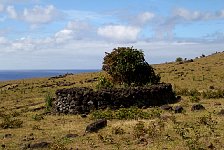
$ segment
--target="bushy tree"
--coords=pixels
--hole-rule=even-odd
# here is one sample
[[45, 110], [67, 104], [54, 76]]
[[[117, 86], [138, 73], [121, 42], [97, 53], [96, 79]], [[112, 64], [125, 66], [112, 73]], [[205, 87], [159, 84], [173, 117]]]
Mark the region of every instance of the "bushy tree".
[[160, 76], [155, 74], [154, 69], [145, 61], [143, 52], [141, 50], [133, 49], [133, 47], [120, 47], [113, 49], [112, 53], [106, 53], [106, 55], [104, 58], [103, 66], [102, 69], [108, 73], [112, 78], [114, 82], [121, 84], [125, 84], [132, 85], [130, 84], [139, 85], [144, 85], [148, 83], [155, 84], [159, 82], [160, 80]]
[[176, 60], [176, 62], [182, 62], [184, 60], [180, 57], [177, 57]]

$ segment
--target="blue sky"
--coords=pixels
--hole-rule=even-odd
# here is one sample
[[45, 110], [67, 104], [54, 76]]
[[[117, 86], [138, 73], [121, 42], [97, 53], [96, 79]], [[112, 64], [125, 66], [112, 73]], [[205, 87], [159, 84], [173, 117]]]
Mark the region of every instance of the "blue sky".
[[31, 69], [100, 69], [105, 52], [109, 52], [114, 48], [120, 46], [131, 46], [144, 51], [146, 59], [150, 64], [161, 63], [169, 61], [174, 61], [176, 57], [193, 58], [202, 54], [210, 54], [216, 51], [224, 51], [224, 4], [222, 0], [129, 0], [123, 0], [119, 1], [111, 0], [73, 0], [69, 1], [55, 0], [0, 0], [0, 70]]

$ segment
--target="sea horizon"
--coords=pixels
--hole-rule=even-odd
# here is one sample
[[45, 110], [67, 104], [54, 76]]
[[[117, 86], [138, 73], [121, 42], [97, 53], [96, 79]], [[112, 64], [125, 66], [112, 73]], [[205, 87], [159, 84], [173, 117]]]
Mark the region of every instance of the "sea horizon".
[[81, 73], [96, 72], [101, 70], [99, 69], [31, 69], [33, 70], [25, 69], [21, 70], [17, 69], [19, 70], [0, 70], [0, 82], [4, 81], [17, 80], [23, 79], [36, 78], [47, 77], [51, 77], [65, 74], [69, 73], [76, 74]]

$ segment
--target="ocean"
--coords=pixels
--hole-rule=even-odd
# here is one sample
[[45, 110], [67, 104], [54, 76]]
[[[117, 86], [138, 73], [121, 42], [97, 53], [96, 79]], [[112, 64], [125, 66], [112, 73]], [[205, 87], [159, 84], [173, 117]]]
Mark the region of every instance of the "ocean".
[[35, 78], [44, 77], [51, 77], [61, 75], [68, 73], [72, 73], [75, 74], [79, 73], [96, 72], [101, 70], [0, 70], [0, 81], [16, 80], [21, 79]]

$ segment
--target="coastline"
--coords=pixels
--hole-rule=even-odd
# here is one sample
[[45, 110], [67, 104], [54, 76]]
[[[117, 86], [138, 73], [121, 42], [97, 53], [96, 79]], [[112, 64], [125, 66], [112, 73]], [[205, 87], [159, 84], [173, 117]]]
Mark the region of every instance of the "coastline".
[[86, 73], [97, 72], [101, 70], [99, 69], [77, 69], [71, 70], [67, 69], [63, 70], [56, 70], [50, 69], [52, 70], [0, 70], [0, 82], [12, 81], [17, 80], [30, 79], [37, 78], [41, 78], [52, 77], [67, 74], [75, 74]]

